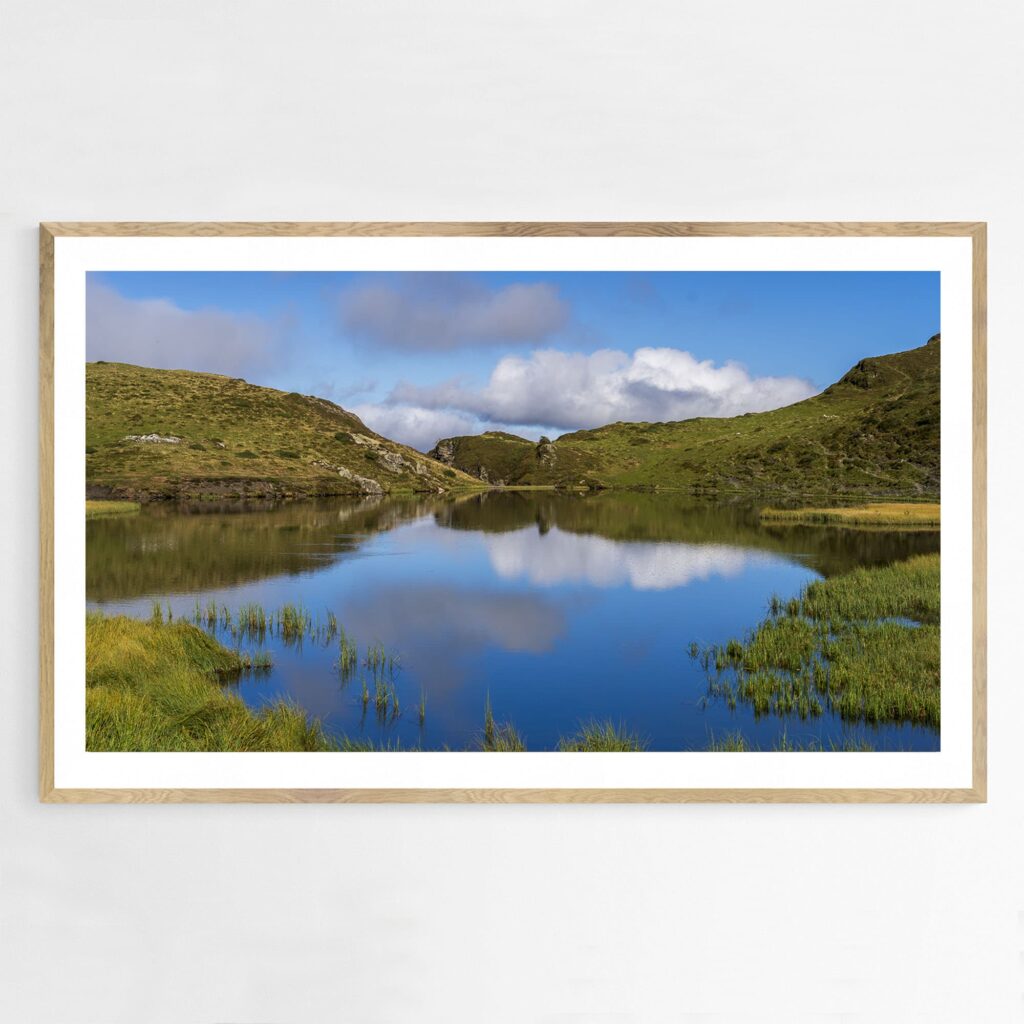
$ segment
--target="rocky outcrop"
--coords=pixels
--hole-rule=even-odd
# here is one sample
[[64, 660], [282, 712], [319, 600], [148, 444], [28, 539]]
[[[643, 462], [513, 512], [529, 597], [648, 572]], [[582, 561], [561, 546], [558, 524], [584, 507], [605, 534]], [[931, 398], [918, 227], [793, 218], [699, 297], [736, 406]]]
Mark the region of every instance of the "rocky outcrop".
[[333, 465], [322, 461], [315, 461], [313, 464], [337, 474], [341, 478], [355, 485], [354, 489], [357, 493], [369, 495], [380, 495], [384, 493], [384, 489], [378, 481], [370, 478], [358, 475], [345, 467]]
[[539, 461], [547, 465], [552, 465], [556, 459], [555, 445], [551, 441], [546, 438], [542, 437], [536, 448], [536, 456]]
[[456, 443], [455, 439], [440, 439], [431, 451], [427, 453], [428, 457], [446, 465], [450, 466], [454, 465], [456, 456]]
[[182, 443], [183, 438], [172, 435], [165, 436], [153, 433], [142, 435], [128, 435], [122, 438], [120, 442], [155, 444], [178, 444]]

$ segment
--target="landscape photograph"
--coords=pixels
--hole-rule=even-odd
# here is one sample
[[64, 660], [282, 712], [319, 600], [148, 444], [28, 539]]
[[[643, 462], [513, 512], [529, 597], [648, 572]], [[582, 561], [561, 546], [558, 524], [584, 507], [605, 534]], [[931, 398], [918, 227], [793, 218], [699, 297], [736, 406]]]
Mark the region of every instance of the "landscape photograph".
[[86, 275], [85, 398], [86, 750], [98, 752], [452, 752], [907, 753], [940, 751], [940, 273], [927, 271], [91, 271]]

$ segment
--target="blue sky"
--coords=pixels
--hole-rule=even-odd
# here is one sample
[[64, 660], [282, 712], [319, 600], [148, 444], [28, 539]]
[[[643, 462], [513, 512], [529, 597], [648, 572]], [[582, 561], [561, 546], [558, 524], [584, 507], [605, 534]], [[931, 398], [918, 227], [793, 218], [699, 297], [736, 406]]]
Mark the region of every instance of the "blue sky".
[[86, 357], [230, 374], [258, 384], [325, 396], [358, 413], [375, 430], [425, 449], [441, 436], [498, 427], [537, 437], [622, 420], [680, 419], [692, 415], [729, 415], [785, 405], [823, 389], [861, 358], [918, 346], [939, 330], [939, 273], [932, 272], [633, 272], [495, 273], [114, 272], [89, 274]]

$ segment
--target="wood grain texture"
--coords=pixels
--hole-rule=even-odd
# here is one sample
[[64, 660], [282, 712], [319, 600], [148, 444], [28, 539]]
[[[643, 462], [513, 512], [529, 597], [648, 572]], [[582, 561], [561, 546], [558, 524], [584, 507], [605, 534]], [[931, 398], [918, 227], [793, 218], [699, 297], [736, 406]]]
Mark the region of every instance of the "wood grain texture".
[[295, 236], [318, 237], [349, 236], [384, 237], [396, 236], [543, 237], [573, 236], [592, 237], [662, 236], [717, 237], [742, 236], [795, 237], [911, 236], [915, 237], [974, 236], [985, 227], [976, 222], [461, 222], [47, 222], [41, 227], [55, 236], [180, 237], [280, 237]]
[[942, 803], [975, 803], [983, 799], [974, 788], [954, 789], [921, 789], [899, 788], [878, 789], [714, 788], [606, 788], [436, 789], [416, 788], [394, 789], [338, 789], [194, 788], [189, 789], [53, 789], [43, 795], [43, 801], [54, 803], [225, 803], [229, 802], [256, 803], [566, 803], [886, 803], [917, 804]]
[[972, 433], [973, 437], [972, 468], [972, 515], [973, 519], [972, 582], [973, 699], [972, 704], [972, 787], [978, 801], [987, 801], [987, 226], [981, 223], [972, 234], [972, 321], [973, 325], [972, 394]]
[[40, 278], [39, 282], [40, 324], [39, 347], [39, 499], [40, 507], [39, 572], [40, 711], [39, 734], [39, 781], [41, 798], [46, 799], [54, 792], [54, 405], [54, 236], [44, 228], [40, 233]]
[[[975, 803], [987, 800], [987, 693], [986, 382], [986, 224], [977, 222], [402, 222], [48, 222], [40, 225], [40, 753], [39, 772], [40, 800], [52, 803], [432, 803], [710, 803]], [[54, 783], [54, 623], [53, 480], [54, 238], [90, 236], [125, 237], [285, 237], [378, 236], [557, 237], [561, 236], [768, 237], [971, 237], [973, 252], [973, 673], [972, 784], [970, 788], [784, 789], [733, 788], [441, 789], [56, 789]]]

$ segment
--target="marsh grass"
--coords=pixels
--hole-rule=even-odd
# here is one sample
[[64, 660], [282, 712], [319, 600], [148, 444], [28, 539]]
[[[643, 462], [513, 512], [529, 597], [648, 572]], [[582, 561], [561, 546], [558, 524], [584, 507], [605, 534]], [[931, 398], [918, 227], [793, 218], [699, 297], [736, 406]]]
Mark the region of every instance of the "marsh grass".
[[[790, 739], [785, 730], [769, 750], [776, 752], [873, 752], [875, 748], [866, 740], [847, 737], [839, 740], [832, 738], [814, 738], [804, 741]], [[708, 752], [760, 752], [761, 748], [747, 740], [741, 731], [737, 730], [716, 738], [712, 732], [704, 749]]]
[[283, 606], [277, 614], [276, 621], [278, 633], [285, 642], [301, 642], [313, 629], [312, 615], [300, 604], [289, 604]]
[[842, 622], [904, 617], [928, 625], [938, 625], [940, 615], [939, 554], [916, 556], [903, 562], [875, 568], [859, 568], [845, 574], [814, 582], [806, 587], [799, 600], [799, 612], [814, 620]]
[[261, 640], [265, 637], [267, 630], [267, 616], [263, 607], [255, 603], [248, 603], [239, 609], [235, 618], [239, 634], [247, 638]]
[[265, 672], [270, 671], [273, 665], [272, 655], [267, 651], [238, 651], [237, 653], [244, 671], [261, 672]]
[[480, 750], [491, 752], [525, 752], [527, 748], [524, 740], [511, 722], [497, 722], [494, 716], [490, 698], [488, 693], [485, 704], [483, 733], [479, 743]]
[[864, 568], [807, 585], [798, 598], [785, 602], [776, 596], [769, 603], [769, 616], [742, 639], [706, 648], [690, 644], [690, 652], [707, 674], [709, 696], [724, 699], [733, 708], [739, 700], [751, 707], [757, 717], [769, 714], [815, 718], [830, 710], [846, 720], [874, 723], [911, 723], [938, 729], [940, 725], [940, 589], [940, 562], [938, 554], [920, 556], [884, 567]]
[[296, 706], [280, 701], [255, 713], [236, 695], [219, 685], [258, 665], [217, 642], [203, 630], [187, 622], [142, 621], [121, 616], [113, 618], [91, 613], [86, 619], [86, 746], [89, 751], [308, 751], [337, 749], [318, 723]]
[[[245, 673], [270, 670], [272, 663], [270, 652], [233, 650], [223, 645], [200, 624], [183, 620], [167, 621], [162, 611], [148, 620], [91, 613], [86, 616], [86, 744], [89, 751], [327, 751], [350, 752], [420, 750], [420, 746], [404, 747], [399, 737], [385, 742], [327, 734], [318, 720], [309, 717], [299, 706], [281, 701], [254, 711], [229, 686]], [[640, 751], [646, 746], [635, 733], [609, 722], [587, 722], [573, 735], [558, 742], [561, 751]], [[385, 668], [369, 678], [362, 676], [360, 698], [365, 713], [372, 702], [380, 722], [392, 723], [402, 715], [400, 696], [387, 670], [392, 659], [378, 655], [370, 661]], [[528, 746], [512, 722], [496, 720], [489, 696], [485, 705], [483, 733], [469, 749], [493, 752], [525, 752]], [[427, 695], [421, 690], [418, 708], [419, 725], [425, 724]], [[260, 621], [246, 612], [243, 621]], [[205, 621], [204, 609], [195, 616]]]
[[387, 673], [392, 676], [399, 665], [399, 661], [394, 653], [389, 653], [381, 643], [378, 642], [368, 647], [364, 662], [364, 666], [375, 673]]
[[112, 500], [91, 500], [86, 500], [86, 520], [103, 517], [138, 513], [141, 508], [139, 502]]
[[706, 748], [707, 752], [746, 752], [752, 749], [742, 732], [738, 730], [723, 735], [717, 738], [710, 734]]
[[558, 750], [564, 752], [598, 752], [641, 751], [646, 748], [646, 744], [637, 733], [629, 731], [621, 724], [617, 725], [609, 721], [600, 722], [592, 720], [582, 723], [577, 731], [573, 736], [563, 738], [559, 741]]
[[760, 511], [761, 521], [797, 524], [836, 525], [855, 527], [883, 526], [887, 528], [940, 528], [940, 504], [933, 503], [888, 502], [884, 503], [871, 503], [855, 507], [784, 509], [765, 508]]
[[338, 666], [343, 678], [348, 678], [355, 670], [359, 663], [357, 646], [348, 635], [343, 627], [338, 627], [339, 633], [339, 655]]
[[386, 714], [390, 698], [390, 693], [387, 685], [381, 676], [374, 679], [374, 705], [379, 716]]
[[[358, 649], [352, 637], [341, 627], [334, 612], [327, 609], [322, 617], [309, 611], [303, 605], [288, 603], [276, 611], [269, 611], [262, 605], [252, 602], [243, 605], [234, 613], [225, 605], [218, 606], [212, 599], [204, 606], [196, 599], [191, 620], [214, 634], [219, 630], [230, 634], [234, 640], [250, 640], [262, 644], [268, 636], [277, 637], [287, 645], [301, 646], [304, 642], [314, 642], [326, 646], [339, 637], [339, 667], [346, 678], [358, 667]], [[397, 655], [385, 651], [382, 645], [378, 645], [379, 649], [374, 655], [377, 667], [392, 671], [398, 667]], [[171, 617], [169, 605], [166, 613]]]

